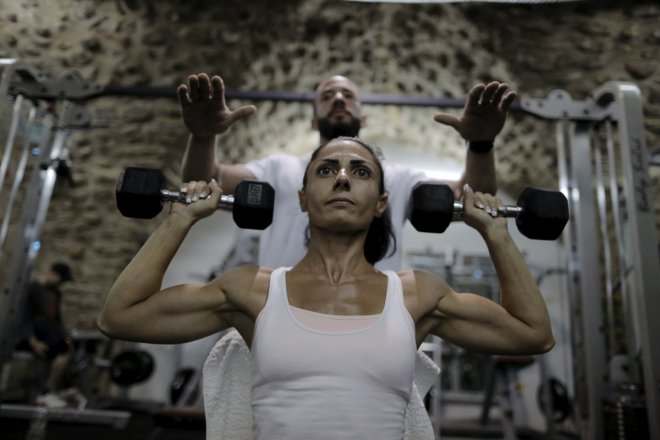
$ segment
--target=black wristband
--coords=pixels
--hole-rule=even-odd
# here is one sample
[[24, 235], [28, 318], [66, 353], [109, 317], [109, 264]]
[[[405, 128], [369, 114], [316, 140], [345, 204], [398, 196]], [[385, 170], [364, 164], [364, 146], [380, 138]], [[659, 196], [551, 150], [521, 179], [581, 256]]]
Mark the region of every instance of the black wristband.
[[493, 141], [468, 141], [468, 146], [469, 150], [475, 153], [479, 154], [483, 154], [487, 153], [493, 149], [494, 145]]

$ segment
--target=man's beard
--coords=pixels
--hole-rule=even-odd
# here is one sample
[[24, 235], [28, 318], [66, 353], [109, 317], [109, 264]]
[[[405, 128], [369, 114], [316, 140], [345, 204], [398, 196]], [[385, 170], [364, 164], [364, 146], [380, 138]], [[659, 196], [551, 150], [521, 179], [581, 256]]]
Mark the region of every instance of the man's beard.
[[329, 141], [335, 138], [344, 136], [349, 137], [357, 137], [361, 127], [361, 122], [359, 118], [353, 118], [348, 122], [332, 123], [326, 118], [318, 118], [318, 129], [321, 137]]

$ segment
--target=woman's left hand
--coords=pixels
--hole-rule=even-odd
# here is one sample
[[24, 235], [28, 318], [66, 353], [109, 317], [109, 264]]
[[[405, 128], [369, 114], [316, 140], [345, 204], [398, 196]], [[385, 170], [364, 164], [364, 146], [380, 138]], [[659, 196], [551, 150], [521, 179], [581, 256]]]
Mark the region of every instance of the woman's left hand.
[[507, 230], [507, 219], [502, 216], [498, 213], [498, 209], [502, 206], [501, 200], [493, 195], [477, 192], [473, 192], [471, 188], [466, 184], [464, 188], [463, 209], [463, 213], [462, 217], [464, 222], [475, 229], [483, 235], [493, 228]]

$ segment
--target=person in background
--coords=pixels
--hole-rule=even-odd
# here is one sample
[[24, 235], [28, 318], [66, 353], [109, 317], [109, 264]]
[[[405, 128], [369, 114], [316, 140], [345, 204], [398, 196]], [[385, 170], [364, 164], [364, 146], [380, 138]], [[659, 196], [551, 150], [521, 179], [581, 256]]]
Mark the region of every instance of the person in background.
[[37, 398], [37, 404], [52, 407], [65, 407], [68, 403], [57, 394], [64, 388], [64, 376], [72, 357], [73, 345], [62, 319], [61, 310], [62, 295], [60, 288], [64, 283], [74, 280], [71, 268], [68, 264], [61, 262], [53, 263], [47, 272], [30, 282], [27, 291], [26, 300], [23, 307], [23, 318], [19, 324], [18, 333], [20, 339], [15, 349], [31, 352], [36, 356], [47, 361], [49, 371], [46, 377], [45, 387]]

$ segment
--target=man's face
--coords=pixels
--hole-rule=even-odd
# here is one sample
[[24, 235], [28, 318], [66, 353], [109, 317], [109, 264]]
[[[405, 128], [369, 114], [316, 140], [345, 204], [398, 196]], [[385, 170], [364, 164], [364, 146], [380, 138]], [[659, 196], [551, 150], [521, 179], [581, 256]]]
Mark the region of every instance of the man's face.
[[44, 284], [47, 286], [54, 286], [56, 287], [62, 284], [62, 278], [60, 274], [56, 272], [51, 270], [51, 271], [47, 272], [44, 277]]
[[315, 114], [312, 124], [314, 128], [319, 130], [322, 139], [327, 141], [340, 136], [347, 136], [356, 137], [364, 121], [361, 112], [361, 104], [359, 100], [357, 87], [347, 78], [339, 76], [334, 76], [323, 82], [317, 89], [315, 100]]

